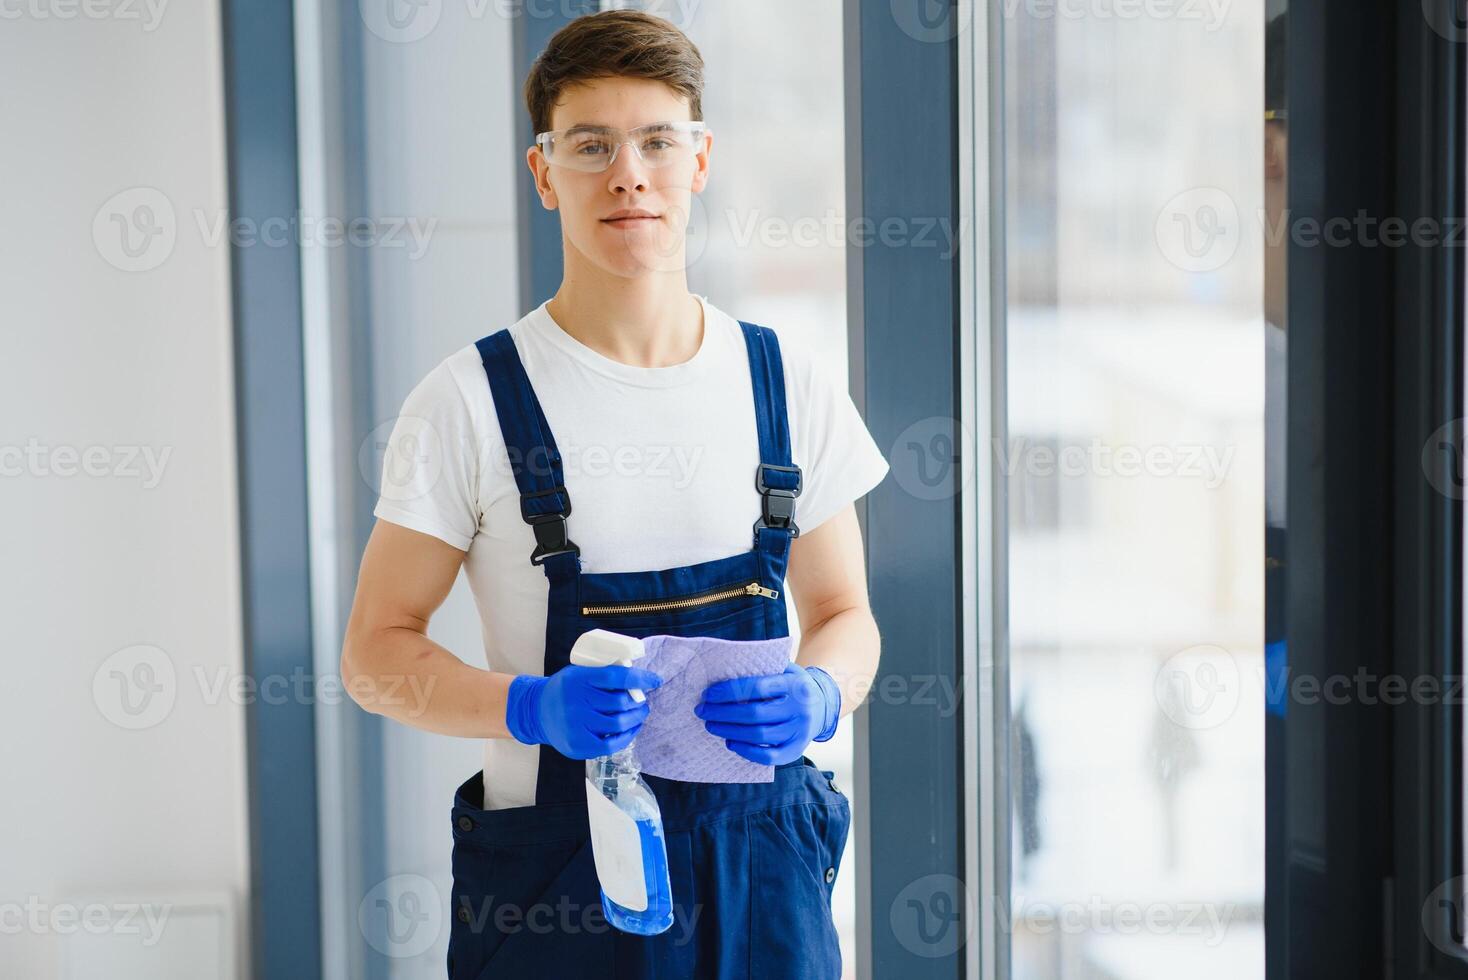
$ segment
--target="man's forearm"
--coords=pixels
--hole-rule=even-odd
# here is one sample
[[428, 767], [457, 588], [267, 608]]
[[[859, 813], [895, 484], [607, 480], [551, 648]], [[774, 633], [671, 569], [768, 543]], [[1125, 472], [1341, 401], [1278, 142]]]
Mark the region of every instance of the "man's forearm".
[[802, 634], [797, 659], [802, 666], [818, 666], [829, 674], [841, 690], [841, 715], [848, 715], [858, 707], [870, 691], [880, 658], [880, 636], [869, 606], [857, 606], [836, 613]]
[[423, 730], [453, 736], [475, 738], [511, 737], [505, 725], [506, 695], [514, 675], [471, 667], [445, 648], [413, 629], [394, 627], [348, 637], [343, 649], [342, 678], [352, 699], [367, 710]]

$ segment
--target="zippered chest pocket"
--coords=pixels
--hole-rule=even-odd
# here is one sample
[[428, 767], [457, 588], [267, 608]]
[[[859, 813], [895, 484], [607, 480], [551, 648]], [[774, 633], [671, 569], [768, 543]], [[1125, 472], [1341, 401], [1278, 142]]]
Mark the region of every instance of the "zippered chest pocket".
[[747, 597], [770, 599], [777, 599], [780, 594], [778, 590], [770, 589], [753, 580], [746, 582], [683, 595], [651, 598], [645, 600], [600, 604], [589, 604], [581, 606], [581, 614], [586, 616], [631, 615], [679, 611]]

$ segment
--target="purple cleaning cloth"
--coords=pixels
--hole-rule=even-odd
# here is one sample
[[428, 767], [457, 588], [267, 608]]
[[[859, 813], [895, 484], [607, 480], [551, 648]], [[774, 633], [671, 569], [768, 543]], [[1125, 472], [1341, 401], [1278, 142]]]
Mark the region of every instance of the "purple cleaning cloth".
[[781, 673], [790, 661], [792, 638], [788, 636], [767, 640], [732, 640], [709, 637], [685, 637], [659, 634], [643, 638], [645, 654], [635, 662], [637, 667], [658, 673], [664, 683], [647, 694], [650, 711], [633, 744], [641, 771], [674, 780], [710, 783], [749, 783], [774, 781], [774, 766], [752, 762], [729, 750], [722, 738], [710, 734], [694, 711], [708, 685], [731, 678]]

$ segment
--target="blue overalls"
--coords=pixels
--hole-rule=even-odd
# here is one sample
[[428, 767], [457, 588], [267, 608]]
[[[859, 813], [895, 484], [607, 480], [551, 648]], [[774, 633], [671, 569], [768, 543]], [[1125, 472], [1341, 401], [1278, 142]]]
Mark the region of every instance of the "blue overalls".
[[[448, 968], [450, 980], [490, 978], [741, 978], [819, 980], [840, 978], [842, 964], [829, 901], [850, 824], [849, 800], [835, 786], [833, 772], [819, 770], [806, 758], [776, 767], [772, 784], [691, 783], [645, 775], [659, 802], [666, 836], [675, 918], [672, 928], [654, 938], [620, 933], [603, 916], [587, 821], [584, 763], [541, 745], [535, 805], [484, 811], [482, 772], [460, 785], [453, 804], [452, 907]], [[773, 331], [741, 321], [751, 372], [761, 461], [753, 480], [760, 497], [751, 550], [686, 566], [646, 571], [582, 574], [578, 548], [568, 536], [569, 499], [557, 446], [507, 329], [477, 342], [521, 496], [521, 513], [536, 535], [532, 563], [542, 566], [550, 584], [543, 671], [547, 676], [567, 665], [575, 638], [594, 627], [637, 636], [664, 634], [758, 640], [789, 635], [782, 592], [802, 474], [791, 460], [781, 357]]]

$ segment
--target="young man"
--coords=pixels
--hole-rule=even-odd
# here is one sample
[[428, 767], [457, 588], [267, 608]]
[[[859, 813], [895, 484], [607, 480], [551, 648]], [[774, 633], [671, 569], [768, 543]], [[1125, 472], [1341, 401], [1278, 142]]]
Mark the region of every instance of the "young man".
[[[829, 900], [850, 820], [848, 800], [802, 753], [858, 705], [877, 668], [880, 641], [865, 590], [862, 543], [852, 503], [882, 480], [888, 468], [843, 387], [804, 350], [763, 327], [737, 321], [687, 289], [683, 256], [689, 202], [708, 181], [713, 137], [701, 120], [702, 58], [687, 37], [663, 20], [630, 11], [608, 11], [576, 19], [553, 37], [526, 81], [525, 95], [538, 138], [526, 155], [542, 205], [561, 216], [565, 275], [555, 296], [514, 324], [457, 351], [432, 370], [407, 398], [391, 444], [416, 460], [385, 489], [364, 557], [343, 650], [342, 672], [353, 690], [431, 690], [425, 705], [361, 696], [364, 708], [430, 731], [486, 740], [484, 764], [455, 794], [450, 977], [838, 977], [842, 971]], [[787, 637], [786, 589], [802, 624], [798, 661], [779, 674], [707, 687], [695, 713], [732, 753], [777, 768], [771, 783], [695, 783], [649, 777], [663, 815], [675, 911], [673, 927], [652, 938], [612, 930], [603, 918], [587, 828], [584, 759], [614, 752], [632, 741], [650, 709], [628, 689], [656, 687], [661, 678], [639, 668], [569, 666], [569, 648], [585, 630], [758, 640]], [[482, 619], [487, 669], [470, 666], [425, 635], [462, 564]]]

